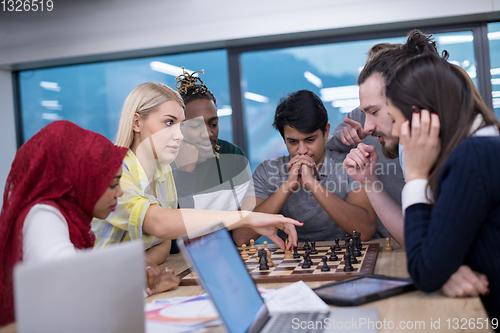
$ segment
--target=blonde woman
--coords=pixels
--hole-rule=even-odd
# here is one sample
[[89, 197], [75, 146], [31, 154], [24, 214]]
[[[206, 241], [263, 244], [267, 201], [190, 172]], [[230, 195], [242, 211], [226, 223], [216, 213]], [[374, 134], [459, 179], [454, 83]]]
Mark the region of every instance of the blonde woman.
[[242, 211], [229, 212], [186, 209], [177, 209], [177, 196], [170, 163], [174, 161], [183, 138], [180, 127], [184, 119], [184, 102], [178, 93], [162, 83], [147, 82], [136, 87], [127, 98], [123, 107], [116, 141], [116, 145], [128, 148], [123, 164], [123, 173], [120, 184], [124, 192], [115, 211], [105, 220], [94, 219], [92, 228], [96, 235], [95, 247], [101, 247], [128, 240], [140, 239], [144, 242], [147, 260], [160, 265], [169, 253], [170, 241], [160, 244], [165, 240], [175, 239], [185, 234], [195, 235], [199, 230], [222, 222], [229, 229], [241, 227], [250, 227], [260, 234], [269, 238], [283, 249], [285, 244], [276, 234], [277, 229], [283, 229], [290, 237], [289, 247], [297, 244], [297, 235], [294, 225], [301, 226], [300, 222], [282, 216]]

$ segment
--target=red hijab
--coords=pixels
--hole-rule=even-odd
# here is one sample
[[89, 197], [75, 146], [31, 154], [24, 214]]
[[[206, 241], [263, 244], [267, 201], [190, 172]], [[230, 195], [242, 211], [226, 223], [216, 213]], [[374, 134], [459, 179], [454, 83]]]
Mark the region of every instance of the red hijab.
[[78, 249], [93, 247], [95, 238], [90, 228], [95, 205], [111, 183], [121, 165], [127, 149], [115, 146], [104, 136], [84, 129], [68, 121], [56, 121], [43, 128], [20, 148], [16, 155], [6, 182], [0, 221], [0, 327], [14, 320], [13, 291], [13, 268], [15, 263], [22, 260], [22, 233], [25, 217], [36, 203], [48, 204], [58, 209], [64, 216], [68, 224], [71, 243]]

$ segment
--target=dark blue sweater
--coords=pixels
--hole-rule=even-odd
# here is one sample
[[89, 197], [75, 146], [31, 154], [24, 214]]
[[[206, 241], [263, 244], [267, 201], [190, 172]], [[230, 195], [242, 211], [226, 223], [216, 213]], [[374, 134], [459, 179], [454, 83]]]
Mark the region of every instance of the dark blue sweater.
[[426, 204], [416, 204], [406, 208], [405, 227], [405, 239], [408, 262], [408, 270], [417, 288], [425, 292], [437, 291], [463, 263], [475, 270], [485, 274], [489, 281], [490, 296], [480, 297], [490, 318], [500, 318], [500, 137], [471, 137], [463, 140], [451, 154], [440, 172], [434, 207]]

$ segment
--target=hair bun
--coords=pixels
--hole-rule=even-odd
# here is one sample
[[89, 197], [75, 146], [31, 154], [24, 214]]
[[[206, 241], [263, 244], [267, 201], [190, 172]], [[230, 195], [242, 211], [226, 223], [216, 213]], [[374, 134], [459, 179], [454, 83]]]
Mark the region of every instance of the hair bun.
[[187, 72], [184, 67], [182, 67], [183, 73], [176, 78], [175, 86], [187, 104], [186, 100], [188, 96], [193, 95], [201, 94], [202, 95], [208, 95], [216, 104], [216, 100], [213, 94], [211, 93], [203, 82], [202, 79], [194, 74], [200, 73], [204, 74], [204, 70], [192, 72], [192, 73]]
[[406, 43], [403, 45], [403, 49], [405, 49], [409, 54], [415, 55], [429, 53], [436, 55], [439, 55], [436, 42], [432, 40], [432, 35], [427, 35], [416, 29], [409, 32]]

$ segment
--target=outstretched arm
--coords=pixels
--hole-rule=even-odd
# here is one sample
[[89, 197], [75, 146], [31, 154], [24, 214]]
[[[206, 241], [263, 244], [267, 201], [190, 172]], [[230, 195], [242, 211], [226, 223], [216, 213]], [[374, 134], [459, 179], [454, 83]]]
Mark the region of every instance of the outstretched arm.
[[[247, 227], [238, 228], [233, 230], [233, 240], [236, 244], [238, 246], [249, 243], [251, 239], [257, 240], [261, 235], [256, 232], [251, 228]], [[242, 207], [243, 210], [252, 210], [254, 209], [266, 200], [258, 197], [247, 197], [243, 200]]]
[[174, 239], [186, 235], [194, 235], [198, 232], [222, 222], [229, 230], [241, 227], [249, 227], [259, 234], [267, 237], [277, 244], [280, 248], [284, 249], [284, 243], [276, 234], [276, 230], [280, 229], [286, 232], [291, 240], [290, 247], [297, 242], [297, 237], [295, 226], [301, 226], [301, 223], [289, 218], [286, 218], [281, 215], [274, 215], [243, 211], [237, 211], [233, 212], [184, 209], [167, 209], [163, 208], [158, 205], [151, 205], [147, 211], [144, 219], [143, 230], [148, 233], [162, 239]]

